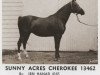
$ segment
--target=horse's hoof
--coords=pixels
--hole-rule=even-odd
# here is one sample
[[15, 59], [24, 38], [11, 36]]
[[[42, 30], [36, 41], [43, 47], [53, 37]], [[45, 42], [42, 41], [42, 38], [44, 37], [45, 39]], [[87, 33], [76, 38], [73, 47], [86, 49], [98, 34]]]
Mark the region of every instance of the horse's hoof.
[[18, 54], [18, 60], [21, 61], [22, 61], [22, 60], [19, 52]]
[[17, 59], [20, 61], [22, 61], [22, 59], [20, 58]]
[[26, 59], [27, 58], [30, 56], [26, 55]]
[[29, 57], [27, 51], [24, 50], [25, 57], [28, 58]]

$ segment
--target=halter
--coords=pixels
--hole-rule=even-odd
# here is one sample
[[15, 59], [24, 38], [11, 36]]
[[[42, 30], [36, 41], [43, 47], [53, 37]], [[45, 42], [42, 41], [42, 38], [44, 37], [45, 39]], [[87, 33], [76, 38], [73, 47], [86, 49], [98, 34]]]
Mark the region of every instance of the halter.
[[76, 14], [77, 20], [78, 22], [84, 25], [91, 26], [97, 26], [98, 24], [97, 25], [93, 25], [82, 22], [80, 20], [78, 16], [78, 14]]
[[[97, 25], [93, 25], [82, 22], [80, 20], [77, 13], [76, 14], [74, 13], [76, 15], [77, 19], [78, 22], [84, 25], [91, 26], [97, 26], [98, 24]], [[73, 5], [72, 7], [73, 3], [71, 1], [70, 5], [71, 3], [71, 12], [73, 9]], [[80, 11], [79, 9], [78, 12]]]
[[[71, 11], [73, 11], [74, 7], [73, 9], [73, 4], [74, 3], [70, 2], [71, 7]], [[81, 10], [76, 11], [79, 12]], [[75, 14], [75, 13], [74, 12], [74, 14]], [[77, 13], [76, 12], [76, 14], [77, 14]]]

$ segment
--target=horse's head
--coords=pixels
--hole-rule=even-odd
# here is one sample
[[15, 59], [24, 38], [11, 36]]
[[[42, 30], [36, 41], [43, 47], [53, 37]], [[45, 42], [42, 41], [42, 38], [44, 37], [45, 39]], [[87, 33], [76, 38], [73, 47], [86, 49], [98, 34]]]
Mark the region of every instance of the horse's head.
[[84, 11], [79, 5], [76, 1], [77, 0], [73, 0], [69, 3], [71, 4], [71, 12], [74, 13], [84, 15], [86, 13]]

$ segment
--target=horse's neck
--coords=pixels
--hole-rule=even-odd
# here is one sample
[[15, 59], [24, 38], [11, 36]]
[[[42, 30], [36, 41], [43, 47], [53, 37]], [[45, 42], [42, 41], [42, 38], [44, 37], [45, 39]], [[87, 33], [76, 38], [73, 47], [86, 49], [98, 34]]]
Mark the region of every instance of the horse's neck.
[[67, 4], [60, 9], [55, 13], [56, 17], [61, 20], [64, 25], [65, 25], [68, 20], [71, 13], [71, 7], [69, 3]]

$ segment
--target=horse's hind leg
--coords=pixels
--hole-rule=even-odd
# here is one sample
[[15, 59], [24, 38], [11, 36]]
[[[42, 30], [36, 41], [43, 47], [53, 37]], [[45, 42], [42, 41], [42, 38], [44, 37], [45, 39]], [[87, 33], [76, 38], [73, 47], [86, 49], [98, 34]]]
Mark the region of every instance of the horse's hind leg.
[[30, 33], [26, 35], [23, 41], [23, 43], [24, 53], [26, 56], [27, 58], [28, 56], [28, 54], [26, 50], [26, 45], [30, 35]]
[[20, 37], [17, 44], [18, 48], [18, 59], [21, 60], [20, 51], [21, 44], [22, 42]]

